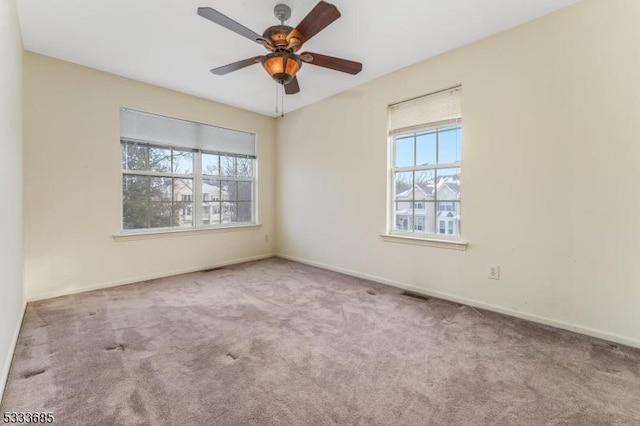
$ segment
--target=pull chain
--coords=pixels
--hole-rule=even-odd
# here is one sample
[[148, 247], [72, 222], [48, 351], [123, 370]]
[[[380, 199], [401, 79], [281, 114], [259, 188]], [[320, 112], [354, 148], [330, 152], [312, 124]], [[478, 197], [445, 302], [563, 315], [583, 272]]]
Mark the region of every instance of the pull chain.
[[285, 90], [284, 85], [277, 83], [276, 86], [276, 102], [275, 109], [276, 115], [280, 114], [281, 117], [284, 117], [284, 98]]
[[282, 86], [281, 91], [281, 117], [284, 117], [284, 96], [285, 90], [284, 85], [280, 85]]

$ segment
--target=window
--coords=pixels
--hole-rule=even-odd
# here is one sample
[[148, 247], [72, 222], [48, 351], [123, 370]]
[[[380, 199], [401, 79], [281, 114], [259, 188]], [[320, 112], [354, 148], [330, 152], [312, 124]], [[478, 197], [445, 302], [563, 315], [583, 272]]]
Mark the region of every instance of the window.
[[390, 106], [389, 111], [389, 134], [391, 162], [390, 176], [391, 182], [390, 207], [389, 211], [392, 218], [389, 222], [394, 225], [389, 232], [423, 236], [427, 237], [431, 234], [445, 235], [454, 239], [460, 239], [460, 189], [462, 130], [461, 97], [461, 88], [457, 87]]
[[245, 157], [222, 154], [202, 153], [202, 178], [203, 210], [208, 216], [211, 224], [247, 223], [252, 221], [254, 183], [253, 178], [253, 161]]
[[121, 109], [122, 197], [122, 231], [180, 228], [195, 228], [214, 225], [223, 226], [255, 223], [255, 135], [127, 109]]
[[455, 211], [454, 203], [445, 202], [442, 202], [438, 203], [438, 211], [441, 212], [451, 212]]

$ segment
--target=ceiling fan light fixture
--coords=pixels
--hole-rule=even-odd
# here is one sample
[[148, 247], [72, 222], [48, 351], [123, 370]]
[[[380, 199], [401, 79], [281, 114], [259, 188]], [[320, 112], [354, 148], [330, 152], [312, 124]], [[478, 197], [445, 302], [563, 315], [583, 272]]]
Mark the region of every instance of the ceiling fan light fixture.
[[286, 52], [276, 52], [266, 55], [262, 60], [262, 65], [272, 78], [279, 84], [288, 84], [295, 76], [301, 66], [301, 62], [297, 57]]

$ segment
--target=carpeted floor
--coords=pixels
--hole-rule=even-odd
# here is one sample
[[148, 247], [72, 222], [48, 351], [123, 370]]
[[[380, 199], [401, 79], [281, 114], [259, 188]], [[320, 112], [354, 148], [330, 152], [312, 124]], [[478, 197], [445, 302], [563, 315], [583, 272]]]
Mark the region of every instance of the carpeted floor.
[[451, 425], [640, 424], [640, 351], [437, 299], [421, 300], [403, 295], [401, 290], [284, 260], [272, 259], [53, 299], [28, 305], [0, 412], [54, 412], [56, 425], [326, 425], [330, 424], [385, 425]]

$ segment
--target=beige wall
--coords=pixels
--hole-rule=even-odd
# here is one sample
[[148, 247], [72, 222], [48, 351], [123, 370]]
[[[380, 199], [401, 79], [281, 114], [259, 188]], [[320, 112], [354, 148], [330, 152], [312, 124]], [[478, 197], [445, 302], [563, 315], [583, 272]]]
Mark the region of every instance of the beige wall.
[[[265, 237], [274, 234], [274, 209], [275, 159], [274, 148], [275, 124], [273, 119], [164, 89], [27, 52], [24, 59], [25, 181], [25, 286], [28, 299], [34, 299], [200, 269], [229, 262], [269, 255], [274, 252], [274, 237], [265, 242]], [[116, 242], [113, 238], [120, 230], [121, 192], [119, 130], [119, 108], [123, 106], [205, 123], [258, 133], [259, 209], [260, 228], [240, 231], [183, 235], [166, 238]]]
[[[640, 219], [640, 119], [640, 54], [640, 3], [636, 0], [586, 0], [574, 6], [515, 29], [402, 70], [293, 113], [278, 122], [277, 174], [278, 250], [282, 255], [399, 285], [634, 345], [640, 347]], [[462, 228], [469, 245], [467, 252], [386, 242], [379, 235], [385, 232], [387, 171], [386, 105], [462, 83], [463, 89], [464, 130], [462, 184]], [[500, 264], [503, 273], [499, 281], [486, 280], [486, 267], [488, 263]]]
[[0, 152], [2, 156], [2, 167], [0, 167], [0, 194], [2, 194], [2, 205], [0, 209], [0, 272], [2, 277], [0, 281], [0, 400], [3, 391], [24, 305], [22, 279], [22, 192], [23, 188], [22, 179], [22, 58], [23, 52], [19, 24], [14, 0], [0, 0]]

